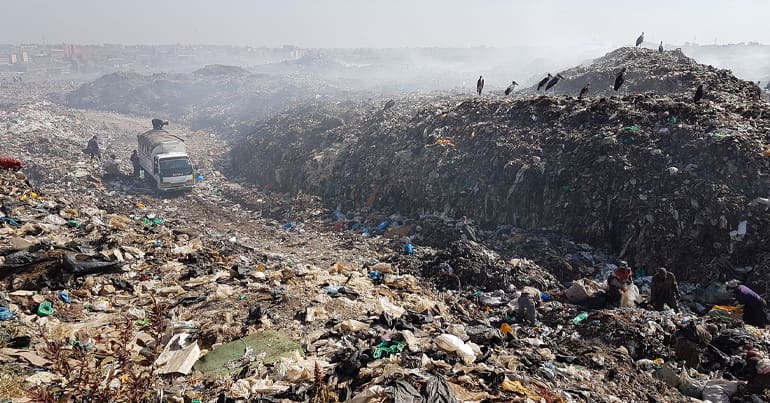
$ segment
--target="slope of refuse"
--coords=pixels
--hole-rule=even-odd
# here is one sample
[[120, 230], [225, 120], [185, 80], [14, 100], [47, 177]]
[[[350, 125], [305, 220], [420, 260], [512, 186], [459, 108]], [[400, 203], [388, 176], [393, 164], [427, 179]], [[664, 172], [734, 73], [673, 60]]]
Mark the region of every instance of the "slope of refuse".
[[[706, 90], [706, 97], [718, 102], [729, 102], [735, 99], [747, 101], [759, 99], [761, 93], [760, 89], [754, 82], [736, 79], [729, 70], [719, 69], [713, 66], [701, 64], [686, 55], [678, 49], [661, 52], [651, 49], [626, 47], [617, 49], [587, 64], [568, 69], [559, 73], [565, 78], [559, 81], [552, 90], [555, 94], [577, 96], [586, 83], [590, 83], [590, 94], [601, 96], [643, 93], [648, 92], [659, 95], [681, 95], [692, 98], [698, 85], [703, 84]], [[618, 92], [613, 91], [614, 80], [622, 68], [626, 68], [625, 82]]]
[[210, 65], [189, 74], [160, 73], [151, 75], [123, 72], [106, 75], [92, 82], [84, 84], [64, 97], [64, 103], [71, 107], [107, 111], [146, 116], [165, 116], [173, 120], [185, 122], [194, 129], [203, 129], [227, 132], [244, 121], [254, 121], [298, 103], [308, 97], [324, 99], [343, 92], [334, 86], [306, 76], [286, 76], [259, 74], [250, 74], [240, 67]]
[[[770, 332], [744, 324], [731, 306], [710, 309], [712, 304], [729, 304], [723, 284], [699, 289], [683, 282], [683, 312], [659, 312], [637, 307], [587, 309], [572, 290], [593, 293], [612, 268], [615, 256], [589, 244], [575, 242], [557, 231], [492, 224], [465, 199], [462, 211], [425, 209], [421, 215], [399, 215], [378, 207], [398, 207], [388, 188], [352, 189], [349, 200], [325, 209], [318, 195], [281, 190], [306, 184], [290, 169], [274, 170], [283, 157], [305, 165], [304, 157], [357, 145], [344, 158], [357, 169], [378, 168], [378, 158], [387, 158], [394, 132], [388, 130], [387, 120], [424, 119], [427, 123], [447, 125], [481, 107], [502, 108], [508, 102], [476, 101], [458, 105], [454, 98], [416, 97], [400, 99], [386, 110], [371, 101], [308, 106], [300, 116], [283, 116], [272, 122], [278, 130], [291, 121], [283, 146], [268, 149], [277, 155], [254, 163], [271, 187], [232, 182], [216, 168], [227, 146], [215, 136], [188, 135], [185, 140], [202, 180], [191, 192], [177, 195], [156, 195], [144, 181], [126, 176], [103, 177], [100, 162], [89, 159], [80, 149], [96, 133], [105, 152], [127, 156], [147, 120], [109, 113], [71, 110], [45, 102], [24, 102], [0, 111], [0, 136], [4, 156], [21, 160], [22, 170], [0, 170], [0, 398], [11, 401], [256, 402], [575, 402], [720, 401], [767, 401], [770, 397]], [[712, 345], [699, 347], [697, 363], [683, 367], [674, 347], [687, 325], [696, 324], [708, 332]], [[446, 164], [471, 163], [451, 156], [471, 144], [443, 138], [456, 132], [445, 128], [420, 154], [438, 153]], [[537, 323], [528, 323], [516, 312], [519, 289], [535, 286], [542, 300]], [[363, 121], [383, 136], [375, 151], [360, 149], [347, 130]], [[472, 182], [455, 195], [468, 198], [487, 189]], [[405, 99], [423, 109], [446, 108], [446, 115], [416, 114]], [[391, 159], [411, 170], [403, 178], [424, 172], [407, 158]], [[533, 186], [525, 169], [511, 197]], [[480, 144], [492, 126], [478, 125], [470, 132]], [[650, 279], [639, 272], [638, 287], [646, 295]], [[565, 291], [563, 284], [577, 277], [585, 277]], [[363, 174], [351, 170], [350, 184]], [[359, 155], [372, 165], [355, 165]], [[122, 157], [121, 168], [128, 173], [130, 167]], [[169, 130], [187, 131], [173, 122]], [[411, 134], [420, 142], [423, 129]], [[414, 148], [414, 139], [399, 139]]]
[[[688, 92], [665, 94], [652, 92], [622, 97], [578, 99], [559, 97], [503, 99], [417, 96], [398, 98], [391, 109], [381, 103], [321, 104], [280, 114], [257, 125], [232, 151], [232, 166], [242, 178], [278, 191], [311, 193], [320, 196], [329, 205], [348, 210], [382, 210], [414, 217], [429, 213], [470, 217], [488, 227], [504, 225], [557, 230], [626, 257], [647, 271], [664, 264], [686, 279], [738, 277], [766, 282], [768, 251], [768, 158], [763, 156], [770, 127], [770, 109], [767, 103], [750, 97], [751, 84], [734, 78], [728, 72], [705, 68], [699, 75], [710, 84], [709, 96], [699, 104], [692, 103]], [[622, 49], [601, 59], [596, 71], [628, 64], [629, 53], [640, 59], [635, 63], [665, 69], [669, 64], [657, 65], [659, 53]]]

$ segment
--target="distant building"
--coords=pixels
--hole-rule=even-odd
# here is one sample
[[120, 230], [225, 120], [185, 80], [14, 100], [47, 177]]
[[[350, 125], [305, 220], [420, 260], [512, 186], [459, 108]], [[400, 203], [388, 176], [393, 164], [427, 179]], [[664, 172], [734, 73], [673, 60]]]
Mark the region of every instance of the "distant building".
[[29, 63], [30, 61], [29, 55], [27, 51], [23, 51], [22, 54], [22, 62], [25, 63]]
[[9, 64], [13, 65], [17, 63], [18, 62], [16, 54], [11, 54], [9, 57]]
[[75, 56], [78, 52], [76, 45], [67, 44], [63, 44], [63, 46], [64, 52], [66, 57], [71, 57]]

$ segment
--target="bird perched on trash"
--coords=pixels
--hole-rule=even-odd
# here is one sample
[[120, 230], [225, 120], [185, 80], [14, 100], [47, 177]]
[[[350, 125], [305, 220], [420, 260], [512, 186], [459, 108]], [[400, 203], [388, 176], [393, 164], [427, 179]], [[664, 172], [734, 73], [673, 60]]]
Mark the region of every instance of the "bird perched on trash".
[[558, 74], [552, 78], [548, 83], [545, 88], [545, 90], [546, 92], [557, 84], [560, 80], [565, 78], [559, 74]]
[[478, 95], [481, 95], [484, 85], [484, 78], [481, 76], [480, 76], [477, 82], [477, 91]]
[[658, 49], [659, 53], [663, 53], [664, 51], [663, 45], [663, 41], [661, 41]]
[[386, 111], [394, 106], [395, 106], [395, 102], [393, 99], [389, 99], [391, 100], [387, 101], [383, 108], [383, 111]]
[[538, 82], [537, 91], [538, 91], [542, 88], [552, 79], [552, 75], [549, 73], [548, 72], [547, 76], [540, 81]]
[[164, 121], [156, 118], [157, 119], [152, 119], [151, 122], [154, 130], [162, 130], [164, 126], [168, 125], [169, 123], [168, 121]]
[[621, 70], [616, 77], [613, 88], [615, 92], [619, 90], [619, 89], [623, 84], [625, 80], [625, 74], [627, 69], [625, 67], [621, 69]]
[[590, 83], [586, 83], [586, 84], [581, 90], [579, 94], [578, 99], [582, 99], [588, 95], [590, 87]]
[[644, 39], [644, 33], [643, 31], [639, 37], [638, 37], [636, 41], [636, 45], [634, 46], [638, 47], [643, 43]]
[[704, 89], [703, 84], [701, 84], [697, 87], [693, 100], [696, 104], [697, 103], [703, 98], [704, 93]]
[[510, 95], [515, 89], [515, 87], [519, 84], [515, 81], [512, 81], [512, 84], [508, 87], [507, 87], [505, 91], [505, 95]]

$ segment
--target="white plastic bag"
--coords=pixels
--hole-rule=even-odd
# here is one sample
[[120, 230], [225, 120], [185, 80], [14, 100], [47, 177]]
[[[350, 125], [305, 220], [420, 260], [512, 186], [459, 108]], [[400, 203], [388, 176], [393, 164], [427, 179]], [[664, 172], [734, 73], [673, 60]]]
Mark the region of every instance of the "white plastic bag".
[[625, 291], [621, 293], [620, 307], [635, 307], [638, 301], [642, 300], [641, 299], [638, 287], [634, 284], [630, 284]]
[[707, 382], [707, 383], [703, 390], [702, 400], [714, 403], [730, 403], [730, 397], [737, 392], [739, 381], [730, 381], [722, 379], [715, 379]]
[[465, 343], [458, 337], [450, 334], [442, 334], [435, 339], [436, 345], [443, 350], [449, 352], [454, 352], [461, 357], [466, 365], [470, 365], [476, 360], [476, 355], [471, 347]]

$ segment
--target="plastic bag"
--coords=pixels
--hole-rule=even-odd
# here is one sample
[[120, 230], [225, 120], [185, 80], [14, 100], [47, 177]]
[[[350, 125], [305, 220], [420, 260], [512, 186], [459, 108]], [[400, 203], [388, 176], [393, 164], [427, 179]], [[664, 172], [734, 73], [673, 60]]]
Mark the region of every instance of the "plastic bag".
[[476, 360], [476, 356], [471, 347], [463, 342], [461, 339], [456, 336], [449, 334], [442, 334], [435, 339], [436, 345], [443, 350], [449, 352], [454, 352], [461, 357], [466, 365], [470, 365]]
[[630, 284], [625, 291], [621, 293], [621, 297], [620, 304], [621, 307], [635, 307], [636, 305], [641, 299], [638, 287], [634, 284]]
[[679, 379], [680, 383], [678, 387], [679, 391], [684, 395], [700, 399], [702, 395], [706, 382], [701, 380], [695, 379], [690, 376], [687, 370], [683, 370], [680, 375]]
[[680, 377], [678, 373], [677, 375], [677, 370], [668, 363], [665, 364], [665, 365], [655, 370], [654, 374], [656, 378], [660, 379], [670, 386], [673, 387], [678, 387], [680, 383]]
[[403, 380], [392, 380], [388, 385], [386, 391], [394, 403], [423, 403], [424, 400], [418, 391], [409, 383]]
[[425, 392], [427, 395], [427, 401], [433, 403], [459, 403], [449, 386], [445, 378], [436, 376], [431, 376], [426, 385]]
[[599, 284], [592, 280], [585, 279], [581, 279], [573, 282], [572, 286], [564, 293], [569, 302], [578, 303], [585, 301], [595, 294], [600, 288]]
[[722, 379], [715, 379], [707, 382], [707, 383], [703, 390], [702, 397], [703, 401], [709, 401], [713, 403], [730, 403], [730, 397], [737, 392], [739, 381], [730, 381]]

